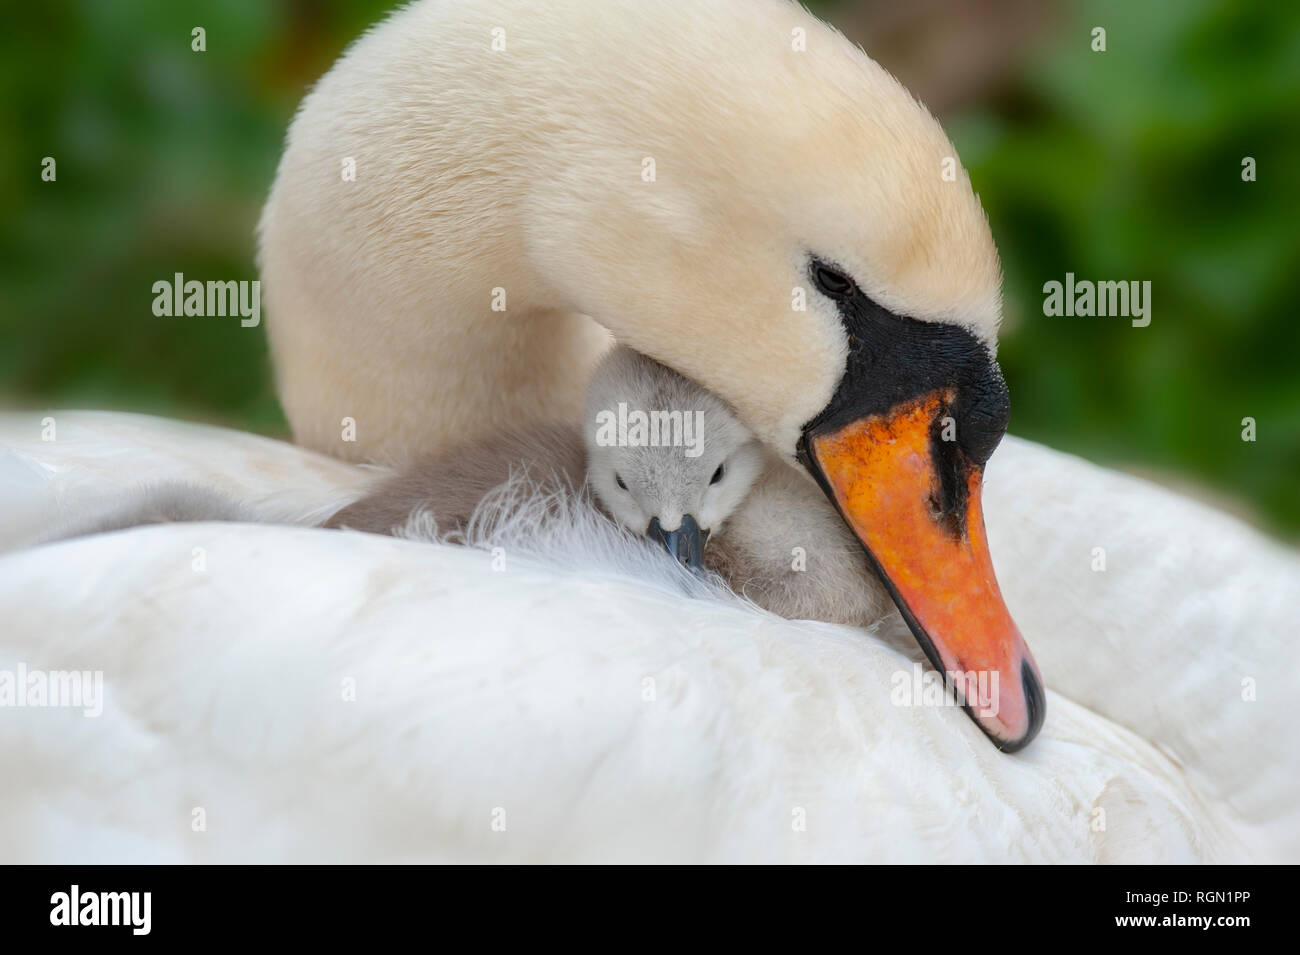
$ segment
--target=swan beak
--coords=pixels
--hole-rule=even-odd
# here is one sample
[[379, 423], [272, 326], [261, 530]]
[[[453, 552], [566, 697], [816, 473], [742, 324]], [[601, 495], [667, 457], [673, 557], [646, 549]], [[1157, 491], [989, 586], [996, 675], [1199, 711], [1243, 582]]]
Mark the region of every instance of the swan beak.
[[661, 543], [669, 553], [684, 565], [693, 570], [700, 571], [703, 567], [703, 553], [710, 531], [706, 529], [701, 529], [693, 516], [689, 514], [683, 516], [677, 529], [670, 531], [664, 531], [657, 516], [652, 519], [646, 530], [646, 536]]
[[955, 445], [940, 436], [953, 394], [943, 389], [827, 431], [806, 433], [801, 456], [865, 548], [927, 658], [954, 688], [969, 713], [999, 749], [1010, 753], [1027, 745], [1039, 731], [1045, 716], [1045, 697], [1040, 673], [1006, 606], [996, 580], [987, 543], [981, 505], [982, 468], [965, 459]]

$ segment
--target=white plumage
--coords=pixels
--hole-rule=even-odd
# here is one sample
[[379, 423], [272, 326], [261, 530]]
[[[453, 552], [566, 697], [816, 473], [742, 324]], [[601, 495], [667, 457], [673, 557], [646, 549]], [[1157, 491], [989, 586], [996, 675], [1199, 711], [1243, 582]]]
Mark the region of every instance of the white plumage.
[[[10, 861], [465, 860], [1211, 861], [1300, 858], [1300, 752], [1289, 726], [1300, 661], [1287, 601], [1300, 575], [1295, 557], [1229, 518], [1150, 485], [1011, 438], [989, 464], [986, 504], [991, 542], [1012, 611], [1031, 629], [1052, 700], [1042, 737], [1014, 758], [996, 752], [959, 709], [893, 706], [891, 679], [921, 659], [900, 620], [891, 617], [880, 634], [773, 617], [723, 592], [683, 594], [693, 580], [662, 555], [591, 526], [539, 534], [531, 521], [497, 531], [505, 568], [494, 571], [491, 551], [304, 528], [210, 524], [154, 526], [17, 551], [0, 557], [0, 668], [103, 669], [106, 703], [98, 720], [65, 709], [0, 709], [0, 746], [8, 776], [0, 796], [0, 856]], [[306, 518], [355, 497], [372, 473], [267, 439], [131, 415], [58, 413], [58, 441], [42, 443], [37, 415], [5, 416], [4, 518], [44, 524], [60, 498], [67, 518], [137, 482], [135, 475], [203, 481], [258, 503], [265, 516]], [[1095, 546], [1107, 548], [1107, 571], [1090, 569]], [[1257, 700], [1242, 701], [1245, 678], [1257, 680]], [[207, 831], [191, 830], [196, 807], [205, 811]], [[194, 571], [194, 547], [203, 548], [206, 570]], [[356, 702], [342, 699], [347, 678], [355, 680]]]
[[[1011, 750], [1028, 745], [1041, 725], [1045, 702], [1033, 655], [1002, 601], [986, 546], [978, 495], [983, 464], [1006, 428], [1006, 387], [994, 360], [1002, 275], [986, 218], [942, 128], [901, 84], [838, 33], [789, 0], [664, 0], [594, 4], [583, 0], [422, 0], [402, 9], [356, 42], [316, 84], [295, 116], [260, 224], [259, 259], [278, 394], [297, 443], [347, 459], [397, 463], [493, 434], [576, 417], [590, 371], [613, 338], [697, 382], [723, 401], [769, 450], [799, 464], [829, 497], [882, 573], [929, 659], [946, 672], [995, 677], [999, 685], [966, 697], [994, 745]], [[947, 417], [943, 442], [929, 438]]]
[[[1052, 699], [1041, 738], [1014, 758], [997, 752], [957, 707], [899, 705], [919, 653], [896, 614], [871, 631], [780, 619], [706, 583], [601, 520], [541, 522], [535, 509], [488, 528], [477, 549], [289, 526], [194, 524], [139, 528], [0, 555], [0, 671], [102, 670], [106, 696], [100, 718], [44, 707], [0, 709], [0, 857], [14, 861], [459, 860], [1217, 861], [1300, 857], [1300, 751], [1290, 725], [1300, 661], [1292, 610], [1298, 559], [1232, 520], [1167, 492], [1013, 439], [986, 466], [983, 505], [1007, 604], [1034, 645]], [[997, 253], [969, 182], [939, 176], [954, 151], [935, 121], [882, 69], [795, 4], [749, 0], [605, 4], [417, 2], [368, 34], [320, 81], [296, 118], [262, 221], [261, 261], [280, 396], [299, 441], [342, 457], [397, 459], [498, 429], [577, 415], [588, 372], [613, 334], [717, 393], [773, 452], [792, 458], [797, 449], [895, 585], [930, 650], [956, 660], [952, 636], [989, 638], [1014, 713], [988, 731], [1001, 746], [1027, 743], [1042, 713], [1032, 660], [992, 583], [974, 491], [1007, 412], [992, 354], [1000, 307]], [[143, 481], [196, 480], [248, 503], [258, 517], [309, 525], [357, 497], [374, 473], [269, 440], [125, 415], [66, 413], [49, 443], [35, 414], [8, 416], [0, 533], [10, 546], [86, 522]], [[948, 477], [881, 501], [859, 497], [862, 454], [898, 447], [889, 472]], [[870, 430], [882, 417], [932, 424], [950, 403], [959, 425], [955, 447], [913, 445]], [[928, 564], [879, 528], [934, 531], [924, 501], [939, 499], [948, 530]], [[957, 582], [931, 597], [916, 567]], [[790, 296], [816, 283], [802, 310]]]

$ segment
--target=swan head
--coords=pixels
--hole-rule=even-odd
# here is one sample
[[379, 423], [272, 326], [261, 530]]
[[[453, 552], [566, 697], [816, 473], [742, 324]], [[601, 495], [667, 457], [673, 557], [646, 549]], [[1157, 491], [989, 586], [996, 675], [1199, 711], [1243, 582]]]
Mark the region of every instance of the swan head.
[[[585, 121], [570, 133], [568, 165], [538, 185], [525, 205], [534, 219], [527, 246], [559, 296], [608, 327], [620, 342], [654, 357], [718, 395], [765, 445], [803, 465], [857, 535], [930, 661], [945, 674], [983, 674], [1000, 687], [993, 699], [965, 699], [979, 726], [1004, 750], [1020, 749], [1039, 731], [1044, 715], [1043, 679], [999, 592], [985, 536], [980, 493], [984, 465], [1006, 429], [1010, 401], [995, 359], [1002, 273], [987, 221], [951, 143], [935, 120], [895, 79], [837, 33], [794, 4], [706, 4], [687, 29], [646, 18], [636, 22], [637, 67], [618, 57], [586, 64], [602, 77], [602, 95], [574, 101]], [[805, 31], [802, 50], [788, 42], [795, 29]]]
[[595, 369], [588, 391], [584, 435], [587, 452], [587, 482], [598, 501], [621, 526], [659, 541], [685, 565], [699, 570], [710, 532], [717, 531], [746, 496], [765, 465], [762, 445], [722, 402], [703, 389], [653, 360], [622, 347], [614, 348]]

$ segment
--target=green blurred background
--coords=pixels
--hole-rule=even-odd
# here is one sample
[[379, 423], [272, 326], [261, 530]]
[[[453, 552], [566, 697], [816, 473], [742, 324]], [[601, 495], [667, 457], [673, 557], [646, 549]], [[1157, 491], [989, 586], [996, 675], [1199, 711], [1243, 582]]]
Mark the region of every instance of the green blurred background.
[[[1205, 496], [1286, 538], [1300, 538], [1300, 334], [1292, 293], [1300, 268], [1300, 3], [1229, 0], [1108, 0], [1075, 4], [1017, 0], [917, 0], [904, 4], [845, 0], [809, 4], [892, 70], [942, 117], [989, 214], [1006, 270], [1006, 320], [1000, 355], [1013, 397], [1012, 432]], [[395, 5], [387, 0], [81, 0], [10, 7], [0, 43], [0, 400], [8, 407], [90, 407], [145, 411], [286, 435], [271, 385], [264, 335], [233, 320], [175, 322], [152, 315], [152, 283], [180, 271], [193, 278], [254, 279], [254, 230], [290, 115], [308, 86], [361, 30]], [[1044, 281], [1078, 278], [1152, 281], [1153, 323], [1139, 330], [1121, 318], [1061, 318], [1042, 315]], [[1241, 161], [1249, 155], [1257, 161], [1257, 182], [1242, 182]], [[57, 160], [57, 182], [40, 180], [45, 155]], [[1242, 443], [1241, 420], [1257, 420], [1257, 442]], [[194, 26], [205, 28], [207, 52], [190, 51]], [[1091, 29], [1106, 29], [1106, 52], [1093, 52]]]

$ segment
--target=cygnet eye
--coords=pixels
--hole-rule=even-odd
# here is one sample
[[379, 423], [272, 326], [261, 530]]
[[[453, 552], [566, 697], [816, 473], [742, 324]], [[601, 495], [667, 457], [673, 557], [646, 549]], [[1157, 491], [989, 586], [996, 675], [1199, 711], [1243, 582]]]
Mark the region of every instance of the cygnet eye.
[[615, 477], [617, 485], [621, 490], [628, 491], [627, 487], [620, 475], [619, 476], [616, 472]]
[[713, 474], [710, 483], [712, 485], [719, 483], [722, 479], [724, 475], [724, 464], [720, 464]]

